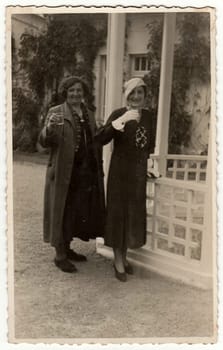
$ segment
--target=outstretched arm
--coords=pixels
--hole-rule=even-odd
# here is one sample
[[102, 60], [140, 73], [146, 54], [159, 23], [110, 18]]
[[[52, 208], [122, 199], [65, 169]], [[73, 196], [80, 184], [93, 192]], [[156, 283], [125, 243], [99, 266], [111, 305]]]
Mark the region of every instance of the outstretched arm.
[[48, 113], [45, 121], [44, 126], [40, 133], [39, 138], [39, 140], [38, 140], [41, 146], [45, 148], [50, 147], [54, 147], [57, 145], [58, 145], [61, 134], [62, 129], [56, 125], [56, 120], [53, 119], [55, 114], [55, 119], [56, 117], [56, 115], [54, 110], [52, 109], [50, 109]]

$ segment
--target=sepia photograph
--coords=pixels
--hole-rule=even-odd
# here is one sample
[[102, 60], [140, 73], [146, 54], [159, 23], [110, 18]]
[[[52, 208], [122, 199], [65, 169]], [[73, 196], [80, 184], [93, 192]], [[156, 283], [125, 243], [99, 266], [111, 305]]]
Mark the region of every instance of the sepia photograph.
[[8, 6], [6, 11], [7, 89], [8, 238], [8, 312], [9, 342], [74, 344], [93, 343], [140, 343], [215, 343], [217, 339], [217, 275], [216, 192], [215, 9], [208, 7], [198, 8], [102, 7], [94, 8], [74, 7]]

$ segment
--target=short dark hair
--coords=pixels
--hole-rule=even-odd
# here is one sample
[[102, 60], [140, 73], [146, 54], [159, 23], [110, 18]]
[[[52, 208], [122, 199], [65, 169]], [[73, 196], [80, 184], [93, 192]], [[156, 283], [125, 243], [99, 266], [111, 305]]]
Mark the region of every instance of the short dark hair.
[[59, 86], [59, 93], [65, 100], [67, 96], [67, 90], [72, 86], [77, 83], [80, 83], [83, 89], [84, 94], [85, 98], [89, 93], [88, 85], [85, 82], [82, 78], [75, 76], [71, 76], [63, 78]]

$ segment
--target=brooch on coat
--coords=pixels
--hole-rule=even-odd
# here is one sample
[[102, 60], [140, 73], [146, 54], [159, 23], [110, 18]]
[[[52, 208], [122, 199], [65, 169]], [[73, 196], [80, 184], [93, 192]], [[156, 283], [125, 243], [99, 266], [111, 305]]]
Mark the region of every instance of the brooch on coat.
[[141, 149], [145, 147], [147, 143], [147, 139], [146, 130], [144, 127], [145, 126], [138, 126], [137, 130], [136, 131], [136, 135], [135, 139], [136, 147]]

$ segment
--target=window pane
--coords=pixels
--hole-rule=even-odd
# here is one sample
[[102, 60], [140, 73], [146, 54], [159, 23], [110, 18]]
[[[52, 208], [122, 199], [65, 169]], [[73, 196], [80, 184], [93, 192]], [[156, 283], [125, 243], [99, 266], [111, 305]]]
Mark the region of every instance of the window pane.
[[137, 57], [135, 59], [135, 71], [138, 71], [139, 69], [140, 59], [141, 58]]
[[150, 68], [150, 63], [148, 57], [147, 59], [147, 69], [149, 72]]
[[146, 57], [142, 57], [141, 60], [141, 70], [144, 71], [146, 70]]

